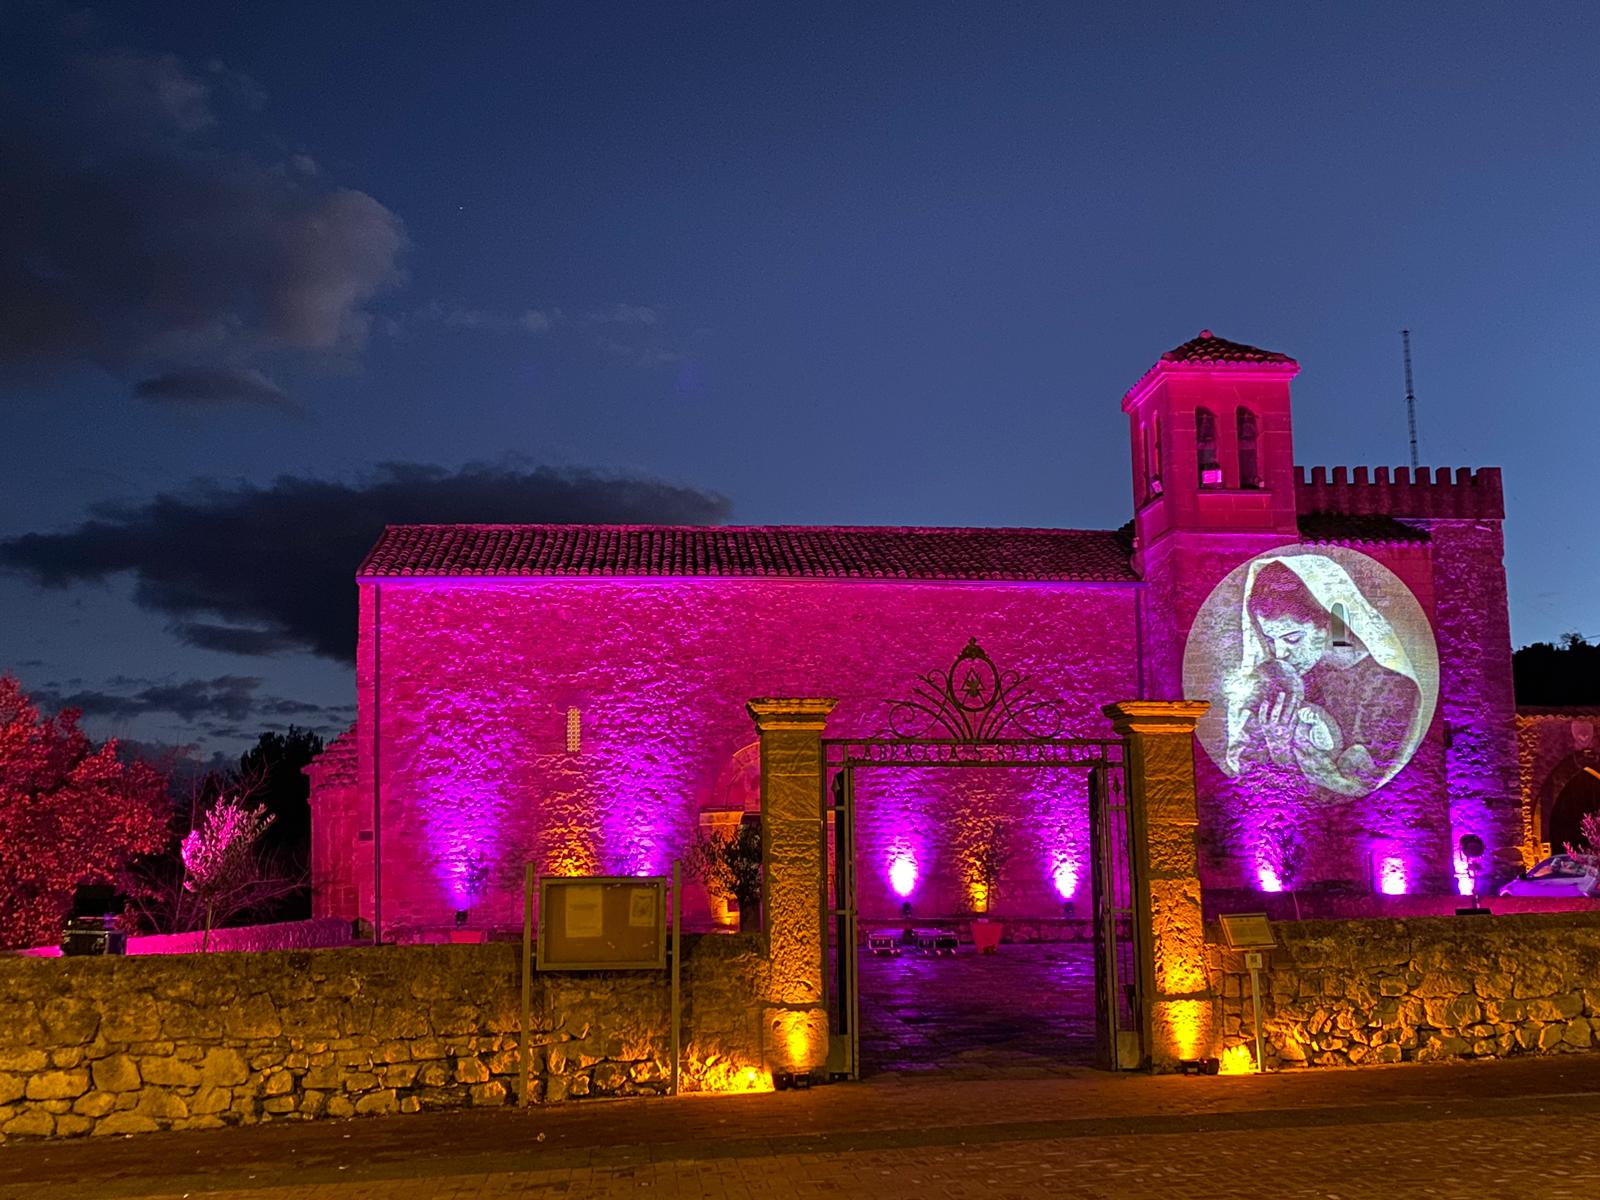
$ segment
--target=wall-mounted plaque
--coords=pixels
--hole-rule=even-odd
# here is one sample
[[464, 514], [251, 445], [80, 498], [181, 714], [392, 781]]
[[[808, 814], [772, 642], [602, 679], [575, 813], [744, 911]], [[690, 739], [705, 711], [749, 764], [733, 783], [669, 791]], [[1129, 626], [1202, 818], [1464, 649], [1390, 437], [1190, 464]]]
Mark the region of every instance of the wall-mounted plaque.
[[539, 880], [537, 963], [538, 970], [664, 969], [667, 964], [666, 910], [669, 879], [662, 877], [545, 877]]
[[1272, 947], [1277, 944], [1266, 913], [1250, 913], [1246, 914], [1223, 914], [1218, 916], [1225, 944], [1231, 949], [1260, 948]]

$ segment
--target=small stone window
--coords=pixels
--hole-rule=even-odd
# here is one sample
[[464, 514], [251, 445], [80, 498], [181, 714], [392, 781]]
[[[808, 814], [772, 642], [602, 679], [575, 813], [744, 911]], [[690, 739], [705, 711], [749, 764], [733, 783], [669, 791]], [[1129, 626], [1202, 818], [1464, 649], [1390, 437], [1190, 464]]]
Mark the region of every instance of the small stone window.
[[566, 712], [566, 749], [568, 753], [575, 754], [581, 752], [581, 713], [578, 707], [569, 707]]
[[1337, 647], [1347, 647], [1352, 645], [1349, 632], [1347, 607], [1342, 603], [1335, 602], [1332, 607], [1331, 614], [1330, 632], [1332, 644]]
[[1260, 488], [1262, 484], [1258, 444], [1258, 427], [1256, 415], [1246, 407], [1239, 407], [1236, 413], [1239, 469], [1239, 487], [1244, 488]]
[[1196, 443], [1200, 487], [1221, 487], [1223, 483], [1223, 474], [1218, 456], [1217, 422], [1214, 414], [1209, 409], [1199, 408], [1196, 412]]

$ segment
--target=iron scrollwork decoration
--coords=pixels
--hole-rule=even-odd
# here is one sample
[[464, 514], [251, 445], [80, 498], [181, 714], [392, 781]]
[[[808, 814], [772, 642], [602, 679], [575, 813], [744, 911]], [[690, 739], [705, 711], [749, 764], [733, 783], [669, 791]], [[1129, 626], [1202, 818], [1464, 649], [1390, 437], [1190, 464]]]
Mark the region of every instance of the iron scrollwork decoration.
[[940, 729], [956, 742], [973, 743], [1000, 739], [1008, 735], [1045, 740], [1058, 735], [1064, 720], [1059, 702], [1033, 699], [1034, 690], [1027, 678], [1012, 670], [1002, 671], [972, 637], [945, 672], [930, 671], [918, 677], [909, 697], [889, 702], [889, 726], [894, 736], [907, 739], [928, 737]]

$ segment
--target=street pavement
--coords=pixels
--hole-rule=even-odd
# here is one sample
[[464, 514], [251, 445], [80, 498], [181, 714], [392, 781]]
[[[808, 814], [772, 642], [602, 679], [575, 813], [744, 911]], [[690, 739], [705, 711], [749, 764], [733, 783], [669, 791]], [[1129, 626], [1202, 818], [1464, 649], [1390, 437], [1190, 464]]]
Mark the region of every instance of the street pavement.
[[225, 1130], [0, 1146], [0, 1197], [75, 1200], [193, 1196], [258, 1200], [386, 1200], [390, 1198], [629, 1197], [662, 1200], [864, 1196], [879, 1200], [961, 1197], [1042, 1198], [1316, 1197], [1322, 1200], [1410, 1197], [1593, 1199], [1600, 1191], [1600, 1054], [1300, 1073], [1262, 1077], [1149, 1077], [1080, 1072], [1029, 1077], [1017, 1070], [977, 1079], [917, 1075], [765, 1095], [584, 1102], [534, 1110], [499, 1109], [340, 1121], [288, 1122]]

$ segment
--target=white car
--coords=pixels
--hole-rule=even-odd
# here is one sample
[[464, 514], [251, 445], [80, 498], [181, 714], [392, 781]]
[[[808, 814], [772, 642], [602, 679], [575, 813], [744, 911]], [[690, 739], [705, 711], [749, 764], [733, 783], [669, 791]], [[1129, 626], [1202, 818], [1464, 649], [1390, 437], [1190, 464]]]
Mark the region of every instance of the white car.
[[1558, 854], [1547, 858], [1501, 887], [1498, 894], [1502, 896], [1564, 898], [1587, 898], [1600, 896], [1600, 879], [1592, 869], [1568, 854]]

